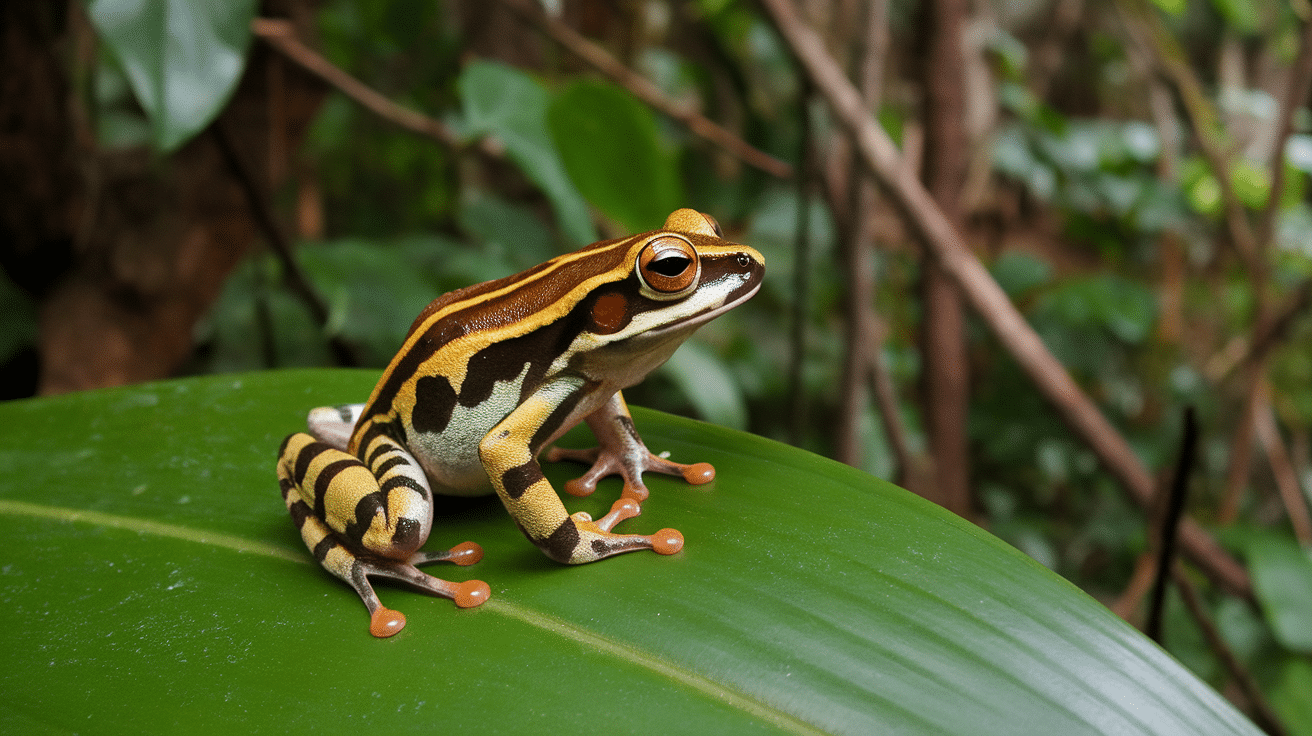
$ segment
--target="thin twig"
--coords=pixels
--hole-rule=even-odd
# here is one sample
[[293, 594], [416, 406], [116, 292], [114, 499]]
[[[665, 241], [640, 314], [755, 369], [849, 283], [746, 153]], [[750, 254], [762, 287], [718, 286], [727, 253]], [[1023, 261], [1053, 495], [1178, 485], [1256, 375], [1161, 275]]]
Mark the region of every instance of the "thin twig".
[[803, 83], [799, 95], [800, 139], [801, 145], [800, 158], [801, 174], [796, 180], [796, 221], [795, 226], [792, 300], [789, 323], [789, 351], [787, 379], [788, 391], [788, 431], [792, 444], [799, 445], [804, 441], [808, 410], [807, 395], [804, 384], [804, 370], [810, 308], [811, 285], [810, 270], [811, 262], [810, 205], [813, 162], [818, 158], [813, 151], [812, 130], [810, 115], [811, 85]]
[[1183, 517], [1189, 482], [1193, 468], [1197, 445], [1197, 426], [1194, 408], [1190, 406], [1185, 409], [1180, 451], [1157, 533], [1156, 571], [1150, 597], [1150, 605], [1144, 632], [1148, 637], [1161, 644], [1166, 585], [1174, 564], [1178, 528]]
[[[1054, 356], [978, 260], [911, 171], [906, 168], [895, 145], [876, 120], [866, 112], [859, 95], [826, 50], [820, 38], [800, 20], [790, 0], [760, 0], [832, 111], [836, 120], [854, 136], [861, 157], [915, 235], [930, 249], [977, 313], [1070, 428], [1087, 443], [1105, 467], [1121, 482], [1135, 502], [1148, 509], [1154, 494], [1153, 477], [1130, 446]], [[1179, 532], [1182, 550], [1225, 589], [1247, 599], [1252, 599], [1251, 581], [1245, 569], [1198, 525], [1186, 519]]]
[[1121, 11], [1125, 27], [1131, 39], [1173, 85], [1180, 97], [1183, 109], [1189, 119], [1201, 152], [1212, 170], [1220, 192], [1225, 223], [1236, 251], [1250, 268], [1256, 268], [1260, 246], [1252, 225], [1235, 191], [1231, 177], [1233, 152], [1215, 109], [1206, 96], [1202, 83], [1187, 62], [1184, 52], [1157, 15], [1157, 11], [1145, 0], [1118, 0], [1117, 7]]
[[[277, 221], [266, 194], [234, 144], [223, 121], [220, 117], [209, 126], [220, 153], [246, 198], [252, 217], [270, 245], [283, 270], [284, 279], [290, 289], [305, 305], [315, 323], [322, 328], [328, 324], [329, 313], [324, 301], [317, 293], [293, 256], [290, 242]], [[338, 365], [355, 366], [359, 364], [353, 348], [339, 336], [329, 335], [327, 341]]]
[[1257, 437], [1266, 451], [1275, 482], [1296, 537], [1303, 547], [1312, 547], [1312, 518], [1302, 492], [1297, 474], [1276, 423], [1274, 411], [1265, 390], [1261, 393], [1264, 399], [1255, 419]]
[[352, 76], [300, 41], [291, 22], [279, 19], [255, 18], [251, 24], [253, 34], [297, 64], [379, 116], [403, 128], [436, 140], [446, 146], [454, 148], [460, 145], [459, 137], [443, 122], [398, 104]]
[[[830, 147], [826, 192], [843, 242], [841, 253], [847, 286], [844, 310], [847, 315], [840, 391], [840, 407], [835, 438], [835, 458], [846, 463], [858, 466], [861, 462], [860, 417], [868, 402], [866, 386], [869, 379], [879, 381], [884, 368], [880, 348], [882, 340], [871, 340], [881, 333], [873, 327], [880, 321], [874, 307], [875, 292], [874, 217], [876, 194], [872, 183], [853, 154], [853, 148], [846, 135], [836, 136]], [[887, 0], [875, 0], [866, 6], [863, 31], [858, 37], [856, 71], [860, 93], [868, 109], [877, 109], [882, 93], [883, 61], [888, 50]], [[890, 444], [894, 441], [888, 425], [900, 425], [900, 416], [889, 416], [880, 413]], [[900, 459], [895, 477], [906, 475]]]
[[1224, 638], [1217, 624], [1213, 621], [1195, 587], [1179, 563], [1172, 566], [1171, 578], [1186, 608], [1194, 619], [1208, 644], [1250, 704], [1256, 723], [1270, 736], [1284, 736], [1287, 731], [1270, 705], [1253, 676], [1235, 654]]
[[530, 0], [500, 0], [505, 6], [525, 20], [537, 26], [553, 39], [604, 75], [627, 89], [636, 97], [648, 105], [683, 124], [695, 135], [723, 149], [744, 163], [775, 177], [785, 179], [794, 176], [792, 166], [752, 146], [738, 136], [670, 97], [651, 81], [627, 67], [602, 47], [592, 42], [569, 26], [544, 13]]

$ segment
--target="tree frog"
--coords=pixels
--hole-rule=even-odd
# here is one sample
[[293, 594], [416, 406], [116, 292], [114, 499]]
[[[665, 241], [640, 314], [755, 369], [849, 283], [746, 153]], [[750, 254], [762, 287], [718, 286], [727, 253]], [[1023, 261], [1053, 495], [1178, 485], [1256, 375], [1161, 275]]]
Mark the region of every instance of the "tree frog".
[[[470, 608], [488, 600], [491, 588], [483, 581], [449, 582], [421, 572], [417, 566], [442, 560], [465, 566], [481, 560], [482, 548], [470, 541], [441, 552], [420, 551], [431, 533], [433, 493], [469, 496], [495, 492], [520, 530], [550, 558], [566, 564], [586, 563], [628, 551], [650, 549], [667, 556], [683, 549], [680, 532], [667, 528], [650, 535], [612, 533], [617, 523], [638, 515], [649, 493], [641, 478], [644, 471], [678, 475], [694, 485], [711, 481], [715, 471], [708, 463], [680, 464], [653, 455], [639, 438], [621, 392], [661, 365], [696, 328], [755, 295], [764, 275], [764, 258], [756, 249], [726, 241], [712, 217], [685, 208], [670, 214], [661, 230], [591, 245], [515, 275], [453, 291], [433, 301], [414, 321], [404, 342], [365, 404], [317, 408], [308, 415], [309, 432], [290, 435], [280, 447], [277, 471], [285, 504], [308, 549], [323, 567], [353, 587], [369, 610], [371, 634], [387, 638], [405, 627], [405, 615], [383, 606], [367, 577], [388, 577]], [[586, 421], [600, 446], [587, 451], [552, 449], [546, 459], [592, 462], [590, 470], [564, 487], [572, 495], [588, 495], [602, 477], [618, 473], [623, 479], [622, 495], [601, 519], [567, 511], [538, 464], [541, 451], [581, 421]]]

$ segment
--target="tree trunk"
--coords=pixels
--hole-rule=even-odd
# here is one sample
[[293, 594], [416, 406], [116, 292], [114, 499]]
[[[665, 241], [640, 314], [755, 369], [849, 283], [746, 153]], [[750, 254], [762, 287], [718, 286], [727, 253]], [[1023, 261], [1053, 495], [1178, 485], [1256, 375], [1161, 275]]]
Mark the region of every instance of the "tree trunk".
[[[143, 148], [103, 151], [96, 146], [93, 121], [70, 88], [67, 64], [91, 64], [95, 41], [80, 2], [52, 3], [47, 0], [13, 0], [4, 4], [0, 79], [5, 91], [0, 103], [4, 142], [0, 149], [0, 180], [23, 183], [4, 198], [10, 203], [0, 210], [0, 261], [13, 281], [34, 297], [39, 313], [40, 393], [48, 394], [162, 378], [173, 375], [191, 355], [194, 328], [219, 294], [226, 278], [254, 242], [257, 233], [247, 201], [210, 135], [203, 133], [165, 159]], [[286, 62], [256, 44], [239, 89], [220, 117], [260, 176], [270, 178], [271, 162], [289, 155], [323, 96], [323, 86], [295, 68], [269, 70]]]
[[[969, 367], [962, 300], [955, 286], [927, 252], [922, 260], [921, 298], [924, 310], [920, 339], [922, 362], [921, 390], [928, 444], [933, 463], [930, 483], [916, 491], [963, 517], [971, 511], [967, 425], [969, 405]], [[926, 54], [923, 69], [925, 140], [922, 176], [927, 188], [945, 214], [961, 230], [960, 194], [965, 180], [968, 157], [965, 126], [966, 84], [962, 54], [962, 36], [968, 8], [965, 0], [930, 0], [925, 7]]]

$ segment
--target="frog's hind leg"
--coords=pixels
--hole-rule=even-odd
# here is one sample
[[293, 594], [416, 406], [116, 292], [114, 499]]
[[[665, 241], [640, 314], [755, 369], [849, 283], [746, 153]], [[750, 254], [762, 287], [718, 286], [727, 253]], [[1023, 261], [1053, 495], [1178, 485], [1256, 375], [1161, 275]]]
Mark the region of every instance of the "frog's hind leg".
[[404, 615], [382, 605], [367, 577], [372, 575], [400, 581], [428, 593], [452, 599], [460, 607], [477, 606], [489, 597], [490, 589], [483, 581], [449, 582], [421, 572], [414, 566], [442, 560], [468, 566], [482, 558], [482, 549], [469, 541], [444, 552], [417, 552], [426, 540], [431, 522], [431, 501], [426, 482], [400, 446], [376, 447], [370, 456], [372, 469], [355, 457], [326, 445], [301, 432], [285, 440], [277, 468], [284, 502], [308, 549], [324, 568], [353, 587], [371, 613], [370, 633], [383, 638], [399, 632], [405, 625]]

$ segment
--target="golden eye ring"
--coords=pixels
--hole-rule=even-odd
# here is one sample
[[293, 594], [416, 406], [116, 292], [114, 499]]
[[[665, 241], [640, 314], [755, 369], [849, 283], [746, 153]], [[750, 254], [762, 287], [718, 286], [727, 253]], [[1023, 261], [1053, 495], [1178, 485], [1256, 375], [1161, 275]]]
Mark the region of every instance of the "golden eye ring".
[[700, 262], [697, 252], [688, 241], [673, 235], [662, 235], [649, 242], [640, 253], [637, 260], [636, 271], [643, 285], [650, 289], [652, 297], [659, 299], [677, 297], [696, 287], [700, 273]]

